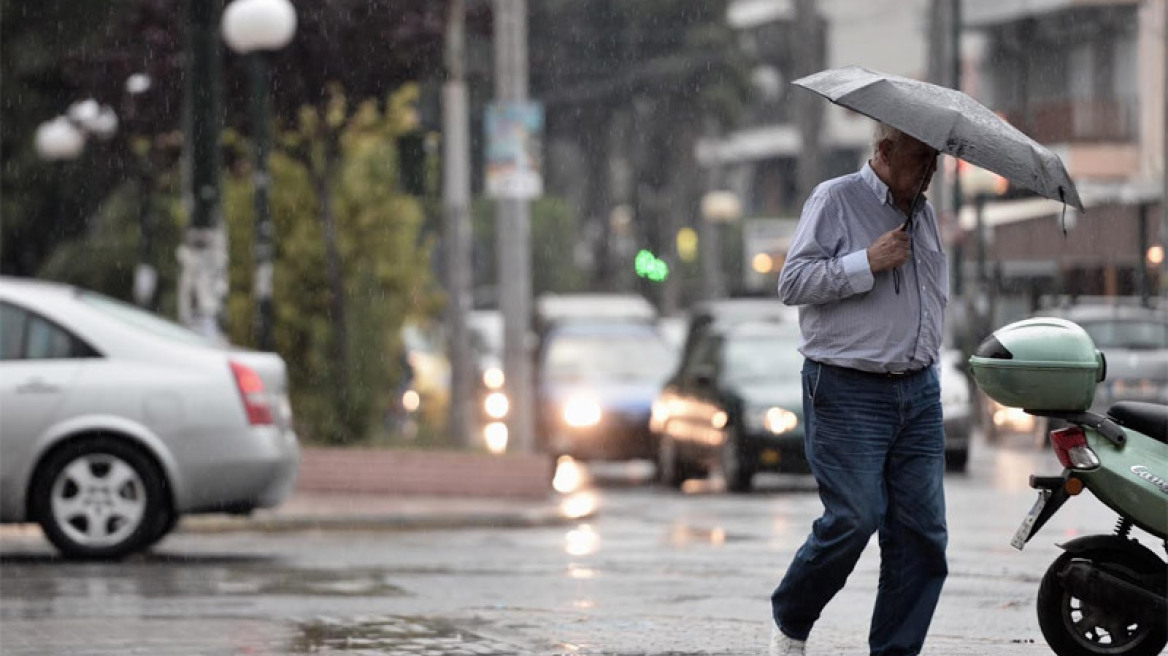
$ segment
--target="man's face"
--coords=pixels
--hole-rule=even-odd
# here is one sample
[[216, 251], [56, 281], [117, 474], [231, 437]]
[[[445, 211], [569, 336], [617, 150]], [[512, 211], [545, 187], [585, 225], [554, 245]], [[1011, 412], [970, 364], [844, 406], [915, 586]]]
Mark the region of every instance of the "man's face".
[[[882, 152], [887, 163], [891, 179], [889, 185], [890, 189], [898, 200], [911, 201], [918, 188], [923, 191], [928, 188], [936, 168], [938, 151], [911, 136], [902, 134], [897, 140], [884, 142]], [[921, 187], [922, 178], [926, 180]]]

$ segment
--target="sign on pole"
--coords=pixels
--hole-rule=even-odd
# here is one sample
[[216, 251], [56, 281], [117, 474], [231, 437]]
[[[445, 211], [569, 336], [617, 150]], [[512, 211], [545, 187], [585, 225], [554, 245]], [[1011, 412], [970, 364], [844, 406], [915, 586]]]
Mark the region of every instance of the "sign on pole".
[[532, 199], [543, 195], [541, 168], [543, 121], [543, 108], [538, 102], [516, 102], [494, 103], [488, 106], [485, 117], [487, 142], [486, 189], [489, 196], [495, 198]]

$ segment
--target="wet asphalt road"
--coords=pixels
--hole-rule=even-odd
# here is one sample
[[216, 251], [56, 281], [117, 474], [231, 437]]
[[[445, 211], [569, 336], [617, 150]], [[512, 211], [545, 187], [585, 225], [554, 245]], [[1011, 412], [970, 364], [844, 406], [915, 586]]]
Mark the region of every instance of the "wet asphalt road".
[[[811, 480], [801, 477], [766, 477], [755, 495], [721, 495], [716, 482], [692, 484], [682, 494], [626, 483], [627, 467], [596, 470], [604, 484], [589, 492], [600, 508], [594, 520], [568, 527], [423, 531], [176, 534], [164, 541], [154, 554], [120, 563], [66, 563], [55, 561], [39, 535], [5, 533], [0, 542], [0, 650], [4, 654], [428, 654], [763, 654], [769, 629], [769, 595], [820, 508]], [[1030, 472], [1056, 473], [1060, 468], [1051, 454], [1020, 443], [999, 447], [978, 444], [968, 473], [949, 477], [950, 573], [925, 654], [1048, 654], [1032, 610], [1040, 577], [1059, 552], [1054, 543], [1078, 535], [1110, 531], [1115, 515], [1087, 495], [1072, 500], [1022, 553], [1007, 543], [1036, 496], [1025, 484]], [[878, 551], [874, 540], [843, 591], [828, 607], [809, 643], [809, 654], [866, 654], [866, 634], [877, 577]], [[1140, 540], [1160, 551], [1148, 535]]]

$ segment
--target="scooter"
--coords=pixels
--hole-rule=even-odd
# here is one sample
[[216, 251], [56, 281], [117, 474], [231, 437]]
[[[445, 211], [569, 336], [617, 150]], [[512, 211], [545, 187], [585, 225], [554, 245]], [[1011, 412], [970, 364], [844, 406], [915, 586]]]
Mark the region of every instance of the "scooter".
[[[1075, 538], [1059, 546], [1065, 551], [1049, 566], [1040, 584], [1037, 599], [1037, 618], [1044, 638], [1057, 656], [1156, 656], [1168, 642], [1168, 565], [1159, 555], [1130, 536], [1135, 527], [1155, 537], [1168, 552], [1168, 406], [1124, 401], [1112, 405], [1105, 416], [1086, 411], [1096, 382], [1105, 379], [1106, 362], [1079, 326], [1067, 321], [1052, 333], [1049, 321], [1013, 323], [987, 339], [970, 360], [978, 385], [997, 401], [1016, 407], [1055, 407], [1050, 410], [1026, 410], [1029, 414], [1063, 420], [1068, 427], [1050, 432], [1053, 451], [1064, 468], [1060, 476], [1030, 476], [1030, 486], [1038, 491], [1038, 498], [1014, 536], [1010, 544], [1020, 550], [1070, 498], [1086, 489], [1120, 516], [1112, 533]], [[1080, 342], [1086, 338], [1096, 365], [1088, 368], [1083, 349], [1061, 361], [1050, 359], [1060, 343]], [[1081, 370], [1090, 372], [1093, 381], [1067, 385], [1066, 378]], [[1056, 383], [1064, 388], [1056, 396], [1039, 389], [1044, 381]]]
[[1060, 656], [1091, 656], [1098, 655], [1153, 656], [1160, 653], [1168, 640], [1168, 565], [1155, 553], [1130, 537], [1133, 525], [1164, 541], [1168, 535], [1168, 477], [1168, 406], [1123, 402], [1111, 406], [1106, 417], [1090, 413], [1035, 413], [1066, 420], [1071, 426], [1050, 433], [1054, 452], [1065, 469], [1060, 476], [1030, 476], [1030, 484], [1040, 495], [1010, 543], [1020, 550], [1069, 499], [1086, 489], [1119, 515], [1113, 534], [1083, 536], [1060, 545], [1065, 552], [1049, 566], [1040, 584], [1037, 601], [1038, 624], [1049, 646]]

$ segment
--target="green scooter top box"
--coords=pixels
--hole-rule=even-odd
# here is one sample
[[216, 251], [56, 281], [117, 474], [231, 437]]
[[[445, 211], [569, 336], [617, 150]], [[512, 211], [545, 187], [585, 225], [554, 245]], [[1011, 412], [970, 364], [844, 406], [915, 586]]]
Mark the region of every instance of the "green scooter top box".
[[983, 341], [969, 361], [976, 383], [991, 398], [1005, 406], [1044, 411], [1084, 411], [1090, 408], [1095, 394], [1096, 384], [1105, 378], [1106, 368], [1104, 359], [1085, 330], [1074, 322], [1052, 317], [1043, 317], [1019, 321], [1000, 328]]

